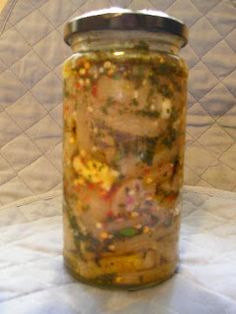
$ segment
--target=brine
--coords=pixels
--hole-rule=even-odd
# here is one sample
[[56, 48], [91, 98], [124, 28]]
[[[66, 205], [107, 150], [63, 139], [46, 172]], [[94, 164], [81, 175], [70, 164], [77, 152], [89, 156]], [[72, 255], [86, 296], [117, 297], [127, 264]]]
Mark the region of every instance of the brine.
[[178, 259], [178, 240], [180, 223], [181, 191], [183, 180], [187, 70], [182, 59], [171, 53], [148, 51], [145, 46], [139, 50], [99, 51], [75, 54], [64, 63], [64, 248], [64, 255], [67, 266], [79, 280], [104, 287], [125, 287], [130, 289], [156, 284], [170, 277], [176, 270]]

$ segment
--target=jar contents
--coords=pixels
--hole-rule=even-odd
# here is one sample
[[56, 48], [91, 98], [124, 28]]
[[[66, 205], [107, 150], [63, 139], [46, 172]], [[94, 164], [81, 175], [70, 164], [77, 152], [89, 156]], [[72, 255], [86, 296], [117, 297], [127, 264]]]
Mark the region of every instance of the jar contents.
[[187, 70], [182, 59], [170, 53], [158, 52], [147, 52], [148, 47], [143, 43], [134, 51], [99, 51], [75, 54], [67, 60], [64, 66], [64, 242], [64, 254], [66, 263], [76, 277], [85, 282], [95, 285], [132, 288], [159, 283], [172, 275], [175, 271], [178, 258], [178, 239], [180, 220], [179, 200], [183, 179], [183, 165], [185, 134], [185, 114]]

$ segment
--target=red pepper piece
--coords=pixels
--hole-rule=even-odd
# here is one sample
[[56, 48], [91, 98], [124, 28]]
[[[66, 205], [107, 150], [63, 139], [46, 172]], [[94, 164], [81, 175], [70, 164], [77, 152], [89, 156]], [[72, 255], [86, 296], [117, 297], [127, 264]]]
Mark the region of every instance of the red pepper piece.
[[96, 84], [92, 86], [92, 95], [95, 97], [97, 97], [97, 85]]
[[151, 170], [150, 167], [146, 167], [144, 170], [144, 174], [146, 175], [150, 174]]
[[109, 201], [111, 196], [110, 192], [104, 191], [101, 192], [101, 197], [104, 199], [102, 200]]
[[106, 214], [108, 218], [113, 218], [114, 214], [112, 210], [108, 210]]
[[93, 190], [96, 188], [96, 185], [92, 183], [87, 183], [87, 185], [88, 189]]
[[177, 193], [172, 193], [170, 194], [166, 197], [166, 199], [167, 201], [171, 203], [171, 202], [175, 201], [178, 195]]
[[64, 106], [64, 112], [66, 115], [69, 111], [69, 106]]

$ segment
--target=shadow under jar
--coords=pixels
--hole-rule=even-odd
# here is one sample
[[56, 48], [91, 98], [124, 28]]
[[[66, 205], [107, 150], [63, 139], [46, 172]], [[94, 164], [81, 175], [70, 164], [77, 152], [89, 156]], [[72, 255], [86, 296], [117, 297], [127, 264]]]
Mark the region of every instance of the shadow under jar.
[[187, 30], [183, 23], [159, 11], [144, 11], [134, 12], [122, 9], [110, 9], [88, 13], [71, 21], [65, 26], [65, 41], [72, 47], [73, 55], [65, 61], [63, 72], [64, 78], [64, 260], [71, 273], [80, 281], [101, 287], [122, 288], [132, 290], [157, 284], [167, 279], [175, 273], [178, 260], [178, 241], [180, 222], [180, 195], [183, 182], [187, 69], [185, 63], [178, 55], [179, 50], [187, 43]]

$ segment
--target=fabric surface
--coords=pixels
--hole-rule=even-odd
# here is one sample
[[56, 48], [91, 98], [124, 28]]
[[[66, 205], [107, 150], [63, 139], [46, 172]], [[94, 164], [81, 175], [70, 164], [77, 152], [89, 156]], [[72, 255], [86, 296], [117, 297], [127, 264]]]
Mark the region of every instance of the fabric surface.
[[228, 0], [173, 0], [103, 0], [99, 1], [87, 0], [9, 0], [8, 5], [0, 16], [0, 204], [3, 205], [18, 199], [60, 188], [61, 184], [62, 122], [62, 93], [61, 70], [62, 63], [72, 53], [63, 41], [63, 25], [69, 19], [86, 11], [118, 5], [135, 9], [160, 9], [185, 21], [190, 30], [190, 44], [181, 52], [190, 67], [188, 113], [187, 120], [187, 138], [185, 180], [186, 184], [195, 185], [211, 186], [221, 189], [236, 191], [236, 111], [235, 101], [236, 91], [235, 85], [236, 79], [236, 40], [236, 2]]
[[0, 208], [0, 314], [40, 314], [44, 313], [57, 314], [144, 314], [232, 314], [236, 314], [236, 193], [196, 187], [186, 187], [184, 191], [184, 200], [181, 235], [180, 240], [180, 264], [177, 274], [171, 279], [156, 287], [136, 292], [112, 291], [98, 289], [79, 283], [72, 279], [63, 266], [62, 251], [61, 191], [56, 191], [52, 193], [26, 199], [17, 203]]

